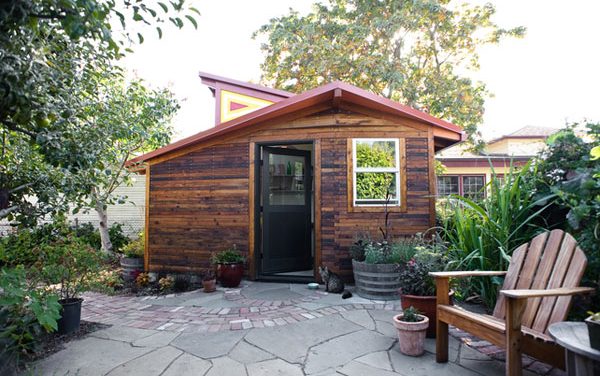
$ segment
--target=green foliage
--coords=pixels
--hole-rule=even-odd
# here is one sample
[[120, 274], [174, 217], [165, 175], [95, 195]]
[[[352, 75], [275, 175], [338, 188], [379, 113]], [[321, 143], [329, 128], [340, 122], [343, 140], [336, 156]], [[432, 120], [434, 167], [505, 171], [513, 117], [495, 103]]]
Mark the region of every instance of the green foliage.
[[212, 255], [211, 260], [212, 264], [226, 264], [243, 263], [245, 262], [245, 258], [237, 249], [235, 245], [233, 247], [217, 253]]
[[19, 363], [21, 355], [30, 353], [35, 350], [39, 342], [40, 337], [44, 331], [49, 332], [57, 329], [57, 321], [60, 316], [60, 306], [57, 295], [49, 294], [42, 290], [35, 288], [33, 283], [28, 284], [24, 267], [8, 268], [0, 268], [0, 365], [0, 371], [10, 373], [9, 366]]
[[422, 0], [398, 2], [389, 0], [381, 1], [330, 1], [315, 4], [311, 13], [303, 15], [293, 11], [286, 15], [272, 19], [258, 30], [254, 36], [266, 36], [267, 42], [261, 47], [266, 56], [262, 65], [263, 81], [280, 88], [298, 93], [335, 80], [344, 81], [424, 111], [464, 127], [472, 140], [476, 134], [476, 126], [482, 122], [485, 99], [488, 93], [483, 83], [473, 81], [462, 72], [479, 69], [478, 49], [484, 45], [497, 44], [505, 37], [521, 37], [526, 29], [522, 27], [503, 29], [491, 21], [496, 9], [489, 3], [479, 6], [466, 4], [452, 6], [449, 0], [435, 1]]
[[[445, 203], [445, 217], [439, 218], [442, 226], [442, 237], [448, 245], [449, 267], [455, 270], [507, 270], [513, 250], [520, 245], [529, 241], [538, 232], [547, 226], [543, 221], [543, 215], [547, 210], [554, 195], [550, 194], [540, 195], [537, 189], [535, 179], [530, 179], [537, 174], [535, 165], [527, 164], [518, 171], [512, 169], [504, 177], [504, 183], [499, 182], [494, 173], [488, 187], [488, 195], [482, 202], [476, 202], [463, 196], [454, 196]], [[463, 295], [478, 295], [488, 307], [493, 307], [497, 298], [497, 289], [502, 282], [500, 278], [484, 278], [472, 279]]]
[[411, 306], [410, 307], [403, 310], [403, 314], [400, 320], [406, 322], [419, 322], [424, 320], [424, 318], [421, 314], [415, 307]]
[[[395, 175], [391, 173], [371, 172], [357, 172], [356, 181], [356, 189], [357, 199], [373, 199], [386, 200], [388, 193], [393, 197], [397, 196], [394, 184], [395, 180]], [[360, 168], [384, 168], [395, 167], [395, 151], [393, 142], [378, 142], [372, 143], [358, 141], [356, 144], [356, 165]]]
[[93, 276], [100, 271], [103, 259], [101, 254], [81, 240], [71, 235], [69, 235], [49, 243], [40, 245], [33, 251], [39, 254], [39, 259], [35, 266], [38, 271], [40, 279], [49, 286], [56, 289], [61, 299], [65, 299], [76, 298], [81, 293], [88, 290], [91, 286], [93, 281]]
[[388, 243], [385, 241], [379, 242], [375, 242], [368, 238], [359, 238], [350, 249], [351, 257], [357, 261], [363, 261], [369, 264], [403, 264], [409, 261], [414, 255], [419, 247], [426, 243], [424, 239], [420, 236], [414, 236], [416, 237], [404, 238]]
[[426, 296], [431, 296], [435, 295], [435, 283], [432, 277], [427, 273], [445, 270], [448, 261], [446, 256], [435, 246], [428, 247], [422, 246], [417, 248], [413, 258], [406, 263], [404, 267], [400, 272], [399, 277], [400, 288], [403, 294], [409, 295]]
[[142, 232], [138, 237], [138, 238], [130, 242], [122, 248], [122, 252], [125, 257], [140, 258], [144, 256], [145, 248], [145, 238]]
[[[585, 128], [585, 140], [576, 134], [577, 127], [581, 128], [581, 124], [572, 124], [549, 139], [547, 148], [537, 160], [539, 171], [537, 176], [538, 188], [541, 194], [553, 194], [557, 196], [553, 203], [550, 219], [555, 226], [562, 228], [569, 232], [575, 237], [588, 259], [588, 263], [582, 284], [600, 288], [600, 160], [595, 156], [600, 145], [600, 123], [586, 123]], [[586, 304], [593, 306], [600, 304], [600, 299], [596, 293]], [[583, 316], [586, 308], [578, 305], [576, 311], [578, 316]]]
[[80, 224], [74, 228], [74, 234], [83, 241], [90, 246], [99, 251], [101, 247], [101, 242], [100, 237], [98, 229], [90, 222]]
[[[115, 103], [106, 100], [108, 87], [124, 86], [121, 71], [113, 62], [123, 56], [123, 46], [132, 43], [129, 27], [135, 25], [140, 32], [132, 36], [142, 42], [143, 24], [162, 35], [162, 24], [166, 22], [180, 28], [189, 21], [195, 28], [197, 23], [191, 15], [196, 9], [185, 7], [182, 0], [168, 2], [111, 0], [107, 1], [91, 0], [68, 1], [56, 0], [24, 0], [3, 2], [0, 8], [0, 118], [0, 217], [28, 226], [35, 225], [38, 219], [45, 215], [55, 215], [66, 210], [70, 202], [80, 202], [89, 196], [91, 189], [78, 173], [85, 172], [105, 171], [112, 167], [98, 167], [97, 160], [107, 156], [98, 155], [97, 148], [124, 135], [116, 136], [117, 131], [97, 122], [111, 116], [118, 119], [123, 127], [129, 126], [134, 133], [139, 113], [153, 113], [161, 110], [160, 103], [139, 101], [118, 103], [113, 109], [103, 112], [102, 104]], [[135, 109], [127, 119], [117, 112]], [[143, 131], [140, 137], [150, 138], [149, 145], [157, 141]], [[122, 25], [117, 29], [113, 28], [115, 19]], [[136, 80], [132, 85], [137, 93]], [[147, 90], [151, 98], [155, 92]], [[146, 121], [140, 127], [148, 128]]]

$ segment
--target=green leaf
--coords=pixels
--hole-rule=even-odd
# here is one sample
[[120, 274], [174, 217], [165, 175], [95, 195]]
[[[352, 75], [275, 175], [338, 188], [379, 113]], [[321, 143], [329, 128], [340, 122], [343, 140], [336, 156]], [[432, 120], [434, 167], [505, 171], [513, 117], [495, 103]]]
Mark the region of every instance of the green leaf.
[[185, 15], [185, 16], [193, 25], [195, 29], [198, 29], [198, 25], [196, 20], [190, 15]]
[[160, 40], [161, 38], [162, 40], [163, 33], [161, 28], [160, 27], [156, 27], [157, 32]]
[[137, 33], [138, 39], [140, 44], [142, 44], [144, 42], [144, 38], [142, 34], [141, 33]]
[[168, 13], [169, 11], [169, 9], [167, 5], [162, 2], [158, 2], [158, 5], [162, 8], [165, 13]]
[[592, 148], [590, 153], [592, 157], [591, 159], [593, 160], [597, 160], [600, 159], [600, 146], [596, 146]]

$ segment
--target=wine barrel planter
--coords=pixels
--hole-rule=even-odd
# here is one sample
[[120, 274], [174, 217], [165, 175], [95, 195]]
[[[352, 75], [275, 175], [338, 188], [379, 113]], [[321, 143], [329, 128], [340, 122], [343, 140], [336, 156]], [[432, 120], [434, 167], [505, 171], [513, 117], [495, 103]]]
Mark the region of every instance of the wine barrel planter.
[[137, 276], [140, 272], [142, 272], [144, 267], [143, 262], [143, 258], [139, 258], [121, 257], [120, 264], [122, 268], [122, 276], [124, 281], [133, 281]]
[[399, 270], [400, 266], [397, 264], [369, 264], [362, 262], [352, 260], [354, 278], [357, 294], [363, 298], [379, 300], [393, 300], [398, 298], [397, 290], [400, 286], [399, 281]]

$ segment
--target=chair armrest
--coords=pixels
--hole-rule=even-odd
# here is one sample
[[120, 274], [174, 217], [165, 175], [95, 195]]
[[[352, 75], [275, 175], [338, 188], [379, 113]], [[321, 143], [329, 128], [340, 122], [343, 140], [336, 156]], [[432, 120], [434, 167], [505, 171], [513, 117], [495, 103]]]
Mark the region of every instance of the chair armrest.
[[460, 278], [476, 276], [499, 276], [506, 275], [507, 271], [450, 271], [448, 272], [430, 272], [429, 275], [435, 278]]
[[584, 287], [575, 287], [573, 288], [566, 288], [544, 289], [535, 290], [529, 289], [501, 290], [500, 294], [510, 298], [520, 299], [538, 297], [562, 296], [566, 296], [579, 294], [590, 293], [594, 291], [594, 288]]

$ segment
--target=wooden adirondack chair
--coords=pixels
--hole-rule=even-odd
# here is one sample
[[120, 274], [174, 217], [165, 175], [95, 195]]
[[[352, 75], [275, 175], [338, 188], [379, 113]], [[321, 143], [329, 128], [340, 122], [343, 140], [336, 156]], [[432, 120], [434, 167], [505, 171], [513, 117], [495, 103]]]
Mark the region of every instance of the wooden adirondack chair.
[[[461, 272], [441, 272], [429, 273], [435, 278], [437, 291], [437, 321], [436, 358], [437, 362], [448, 362], [448, 325], [452, 325], [506, 349], [506, 375], [522, 375], [522, 352], [564, 370], [565, 367], [564, 350], [554, 342], [547, 332], [548, 325], [565, 320], [570, 308], [572, 295], [590, 292], [594, 289], [578, 286], [587, 264], [586, 257], [571, 235], [560, 230], [553, 230], [539, 235], [532, 239], [530, 243], [524, 244], [514, 251], [507, 272], [489, 272], [483, 271]], [[505, 279], [492, 316], [473, 313], [449, 304], [449, 278], [476, 276], [497, 276], [505, 275]]]

